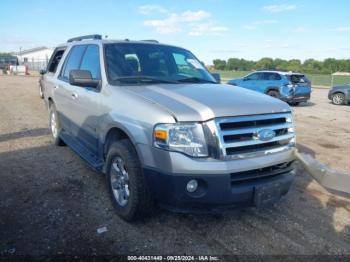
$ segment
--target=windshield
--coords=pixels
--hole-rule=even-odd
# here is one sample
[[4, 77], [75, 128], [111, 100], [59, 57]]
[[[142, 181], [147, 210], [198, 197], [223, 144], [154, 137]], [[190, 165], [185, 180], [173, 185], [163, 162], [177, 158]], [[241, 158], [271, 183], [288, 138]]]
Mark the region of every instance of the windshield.
[[211, 75], [201, 63], [196, 58], [192, 53], [184, 49], [169, 46], [141, 43], [116, 43], [114, 44], [105, 44], [104, 46], [107, 76], [111, 84], [133, 84], [164, 83], [179, 83], [183, 82], [194, 83], [217, 83]]

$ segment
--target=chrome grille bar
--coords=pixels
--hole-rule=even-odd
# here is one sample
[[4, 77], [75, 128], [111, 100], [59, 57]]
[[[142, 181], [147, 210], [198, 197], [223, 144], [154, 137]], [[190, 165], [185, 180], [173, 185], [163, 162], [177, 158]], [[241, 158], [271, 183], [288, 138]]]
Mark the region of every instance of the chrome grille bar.
[[[217, 132], [215, 132], [220, 149], [221, 157], [233, 159], [239, 158], [240, 159], [247, 157], [253, 157], [257, 155], [264, 155], [279, 152], [290, 149], [290, 147], [294, 146], [294, 140], [295, 136], [293, 122], [291, 113], [280, 113], [276, 114], [269, 114], [221, 118], [215, 119], [215, 124]], [[263, 140], [258, 138], [258, 133], [266, 129], [275, 131], [275, 136], [268, 140]]]

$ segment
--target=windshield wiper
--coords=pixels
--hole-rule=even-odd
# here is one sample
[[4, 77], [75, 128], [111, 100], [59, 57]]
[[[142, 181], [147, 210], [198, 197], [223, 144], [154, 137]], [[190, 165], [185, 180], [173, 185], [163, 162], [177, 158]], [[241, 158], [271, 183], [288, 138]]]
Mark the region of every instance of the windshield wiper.
[[197, 83], [208, 83], [217, 84], [217, 82], [197, 77], [189, 77], [187, 78], [179, 79], [176, 81], [181, 82]]
[[156, 78], [148, 76], [127, 76], [123, 77], [119, 77], [114, 79], [115, 81], [126, 82], [144, 83], [169, 83], [173, 84], [178, 82], [169, 80], [164, 79]]

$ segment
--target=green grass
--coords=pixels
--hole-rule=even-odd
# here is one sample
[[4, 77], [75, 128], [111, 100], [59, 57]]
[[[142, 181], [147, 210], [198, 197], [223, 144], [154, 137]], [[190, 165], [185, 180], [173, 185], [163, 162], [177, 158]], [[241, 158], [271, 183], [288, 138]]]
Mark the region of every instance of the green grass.
[[[321, 86], [330, 87], [332, 84], [332, 76], [330, 75], [310, 74], [306, 74], [307, 78], [311, 81], [313, 86]], [[250, 73], [250, 71], [215, 71], [216, 73], [220, 73], [223, 82], [225, 82], [231, 79], [238, 78], [242, 77]], [[350, 84], [350, 76], [334, 76], [333, 79], [333, 85], [339, 85]]]

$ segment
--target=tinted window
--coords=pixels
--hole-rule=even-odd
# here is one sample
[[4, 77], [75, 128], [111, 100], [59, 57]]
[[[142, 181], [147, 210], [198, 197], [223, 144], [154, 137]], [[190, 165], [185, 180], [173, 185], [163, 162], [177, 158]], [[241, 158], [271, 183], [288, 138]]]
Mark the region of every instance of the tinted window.
[[80, 67], [81, 70], [87, 70], [91, 72], [93, 79], [95, 79], [100, 80], [101, 78], [100, 68], [99, 53], [99, 47], [96, 45], [88, 45], [88, 46], [83, 57]]
[[57, 69], [59, 63], [64, 53], [65, 49], [60, 49], [62, 50], [56, 50], [54, 54], [52, 56], [49, 63], [48, 68], [48, 72], [55, 73]]
[[281, 78], [279, 74], [275, 73], [264, 73], [263, 75], [263, 79], [265, 80], [272, 81], [281, 80]]
[[71, 50], [65, 62], [65, 65], [61, 75], [63, 78], [68, 79], [69, 77], [69, 72], [72, 70], [79, 69], [80, 64], [82, 56], [83, 55], [86, 48], [86, 45], [77, 45], [79, 46], [74, 46]]

